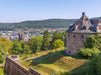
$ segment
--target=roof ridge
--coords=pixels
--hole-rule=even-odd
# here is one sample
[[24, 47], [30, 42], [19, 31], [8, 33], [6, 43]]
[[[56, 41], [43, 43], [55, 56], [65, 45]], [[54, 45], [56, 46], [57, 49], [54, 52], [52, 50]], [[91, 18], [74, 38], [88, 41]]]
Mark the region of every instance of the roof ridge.
[[[73, 32], [71, 31], [79, 32], [77, 31], [81, 32], [84, 31], [88, 31], [95, 32], [95, 31], [94, 27], [92, 30], [91, 26], [92, 28], [92, 24], [90, 20], [86, 15], [85, 12], [83, 12], [81, 18], [75, 23], [71, 26], [70, 27], [68, 30], [68, 32]], [[94, 29], [94, 30], [93, 31], [93, 29]]]

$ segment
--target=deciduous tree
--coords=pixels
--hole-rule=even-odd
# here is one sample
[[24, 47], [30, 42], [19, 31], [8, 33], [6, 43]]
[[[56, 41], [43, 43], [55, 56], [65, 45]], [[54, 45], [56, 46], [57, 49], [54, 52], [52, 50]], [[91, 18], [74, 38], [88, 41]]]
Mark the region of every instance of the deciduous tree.
[[30, 40], [31, 48], [34, 53], [40, 51], [42, 47], [43, 37], [39, 36], [35, 37], [34, 37]]
[[6, 38], [4, 38], [0, 37], [0, 62], [3, 62], [2, 53], [2, 49], [3, 51], [3, 55], [7, 55], [5, 54], [10, 51], [11, 47], [11, 42]]
[[53, 45], [53, 49], [59, 48], [64, 46], [64, 41], [62, 41], [59, 39], [58, 39], [54, 41]]

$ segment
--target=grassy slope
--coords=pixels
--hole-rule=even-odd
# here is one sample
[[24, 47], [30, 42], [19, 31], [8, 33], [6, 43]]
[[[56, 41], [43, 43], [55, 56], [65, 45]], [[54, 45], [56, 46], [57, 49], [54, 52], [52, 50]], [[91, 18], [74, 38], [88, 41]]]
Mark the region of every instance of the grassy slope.
[[50, 50], [37, 52], [33, 54], [21, 54], [20, 57], [21, 61], [24, 60], [22, 61], [29, 59], [30, 58], [34, 58], [41, 57], [45, 55], [49, 55], [48, 54], [57, 52], [62, 51], [66, 48], [62, 47], [61, 48]]
[[31, 67], [35, 69], [44, 75], [52, 75], [59, 70], [63, 70], [68, 72], [77, 68], [81, 66], [82, 65], [83, 65], [88, 61], [83, 59], [78, 59], [68, 56], [63, 55], [63, 51], [58, 51], [60, 52], [53, 53], [47, 56], [47, 55], [43, 57], [40, 58], [27, 60], [21, 63], [21, 64], [27, 68], [31, 68]]

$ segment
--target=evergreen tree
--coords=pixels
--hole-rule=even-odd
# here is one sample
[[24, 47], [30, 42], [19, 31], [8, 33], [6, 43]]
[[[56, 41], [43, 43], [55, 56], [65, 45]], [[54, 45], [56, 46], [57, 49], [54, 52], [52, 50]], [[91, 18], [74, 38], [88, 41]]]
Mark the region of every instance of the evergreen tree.
[[52, 39], [52, 43], [53, 42], [60, 37], [58, 37], [58, 32], [54, 31]]
[[53, 49], [53, 45], [51, 44], [53, 44], [55, 40], [59, 38], [58, 36], [58, 32], [56, 31], [54, 31], [52, 38], [52, 40], [50, 42], [51, 45], [50, 46], [51, 49]]
[[44, 33], [43, 40], [42, 49], [45, 50], [51, 49], [50, 48], [50, 36], [48, 31], [47, 29]]

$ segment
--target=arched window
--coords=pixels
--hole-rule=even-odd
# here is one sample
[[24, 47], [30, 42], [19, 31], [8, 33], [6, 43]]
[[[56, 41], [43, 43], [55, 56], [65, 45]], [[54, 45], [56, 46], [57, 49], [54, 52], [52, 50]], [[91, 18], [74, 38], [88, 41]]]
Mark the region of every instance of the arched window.
[[88, 19], [89, 18], [84, 19], [87, 21]]

